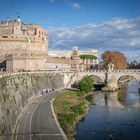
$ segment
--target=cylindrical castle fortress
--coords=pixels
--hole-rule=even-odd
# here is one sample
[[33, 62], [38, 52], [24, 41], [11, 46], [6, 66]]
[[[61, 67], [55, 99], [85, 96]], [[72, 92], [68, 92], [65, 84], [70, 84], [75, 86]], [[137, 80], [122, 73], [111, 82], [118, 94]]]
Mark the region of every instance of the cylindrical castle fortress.
[[[47, 31], [40, 26], [35, 24], [26, 24], [22, 22], [21, 21], [19, 17], [17, 20], [12, 20], [8, 19], [0, 22], [0, 60], [1, 62], [5, 60], [6, 62], [6, 70], [34, 70], [45, 69], [45, 64], [43, 64], [43, 62], [45, 63], [47, 55], [48, 55], [48, 35]], [[26, 62], [26, 66], [25, 64]]]

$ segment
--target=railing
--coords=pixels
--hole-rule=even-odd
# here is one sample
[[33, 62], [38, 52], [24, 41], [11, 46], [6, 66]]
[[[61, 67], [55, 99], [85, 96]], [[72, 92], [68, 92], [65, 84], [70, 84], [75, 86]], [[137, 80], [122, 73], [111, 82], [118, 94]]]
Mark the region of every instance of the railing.
[[77, 72], [86, 73], [104, 73], [108, 72], [117, 73], [125, 73], [123, 72], [127, 73], [125, 72], [130, 73], [140, 73], [140, 69], [128, 69], [130, 70], [126, 69], [128, 70], [80, 70]]
[[73, 71], [72, 70], [64, 69], [59, 70], [61, 69], [45, 69], [47, 70], [42, 70], [28, 71], [0, 71], [0, 77], [5, 76], [17, 75], [29, 73], [27, 74], [33, 74], [46, 73], [73, 73]]
[[38, 73], [70, 73], [76, 71], [79, 73], [108, 73], [106, 72], [115, 73], [140, 73], [140, 69], [131, 69], [127, 70], [129, 69], [125, 70], [108, 70], [110, 71], [106, 70], [81, 70], [67, 69], [45, 69], [47, 70], [42, 70], [28, 71], [29, 70], [25, 71], [5, 71], [7, 72], [3, 71], [0, 71], [0, 77], [2, 76], [6, 76], [15, 75], [29, 73], [29, 74]]
[[104, 73], [108, 71], [106, 70], [79, 70], [78, 72], [90, 73], [94, 73], [92, 72], [97, 73], [101, 72]]

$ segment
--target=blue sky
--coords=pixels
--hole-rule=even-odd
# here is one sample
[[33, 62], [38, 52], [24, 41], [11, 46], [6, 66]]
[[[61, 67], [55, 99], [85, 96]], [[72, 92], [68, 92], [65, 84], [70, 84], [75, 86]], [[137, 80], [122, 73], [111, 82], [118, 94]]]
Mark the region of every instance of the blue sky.
[[130, 59], [128, 60], [136, 59], [140, 60], [140, 4], [140, 0], [0, 0], [0, 20], [6, 19], [7, 17], [12, 18], [16, 18], [17, 14], [15, 13], [19, 12], [22, 20], [26, 23], [35, 23], [40, 25], [47, 29], [49, 34], [49, 49], [62, 50], [67, 49], [71, 49], [73, 45], [78, 45], [80, 49], [98, 49], [100, 53], [104, 52], [106, 50], [115, 50], [122, 51]]

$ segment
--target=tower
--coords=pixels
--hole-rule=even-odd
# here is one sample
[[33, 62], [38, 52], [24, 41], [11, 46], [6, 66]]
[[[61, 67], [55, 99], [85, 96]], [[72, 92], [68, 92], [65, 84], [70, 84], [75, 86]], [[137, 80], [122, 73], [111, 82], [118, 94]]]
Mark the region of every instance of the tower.
[[17, 12], [17, 19], [15, 23], [14, 21], [13, 34], [18, 34], [16, 35], [21, 34], [22, 34], [21, 25], [21, 20], [19, 14], [19, 12]]
[[17, 21], [20, 22], [21, 22], [20, 15], [19, 17], [19, 12], [17, 12]]

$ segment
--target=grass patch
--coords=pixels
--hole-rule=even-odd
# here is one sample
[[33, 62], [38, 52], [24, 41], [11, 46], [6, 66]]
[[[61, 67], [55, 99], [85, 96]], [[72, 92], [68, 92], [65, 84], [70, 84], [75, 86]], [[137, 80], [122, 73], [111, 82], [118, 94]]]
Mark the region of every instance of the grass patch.
[[67, 129], [67, 126], [71, 125], [75, 119], [77, 117], [73, 114], [68, 114], [62, 113], [64, 114], [58, 114], [59, 120], [59, 124], [60, 122], [61, 126], [64, 130]]
[[75, 129], [76, 123], [84, 116], [86, 112], [88, 107], [88, 103], [83, 96], [79, 96], [82, 94], [79, 91], [75, 90], [67, 90], [59, 95], [54, 102], [54, 109], [57, 116], [57, 118], [62, 128], [66, 134], [69, 140], [70, 139], [74, 139]]
[[83, 101], [82, 103], [80, 103], [77, 105], [72, 107], [72, 111], [77, 114], [79, 115], [83, 115], [84, 113], [84, 109], [83, 109], [85, 104], [84, 103]]

